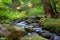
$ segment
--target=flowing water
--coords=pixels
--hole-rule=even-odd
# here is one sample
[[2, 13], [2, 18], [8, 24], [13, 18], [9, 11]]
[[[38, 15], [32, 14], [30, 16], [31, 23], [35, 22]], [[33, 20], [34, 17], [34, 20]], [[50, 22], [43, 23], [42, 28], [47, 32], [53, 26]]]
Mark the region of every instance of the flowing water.
[[[60, 36], [57, 35], [53, 33], [50, 33], [50, 32], [46, 30], [44, 34], [44, 32], [41, 31], [43, 31], [42, 28], [43, 27], [36, 27], [38, 28], [34, 28], [32, 29], [38, 32], [42, 32], [42, 35], [44, 36], [48, 36], [48, 35], [52, 37], [50, 38], [54, 37], [54, 40], [60, 40]], [[28, 24], [24, 22], [26, 21], [22, 21], [18, 23], [15, 23], [15, 25], [16, 25], [25, 29], [25, 28], [32, 27], [34, 27], [32, 25], [34, 24], [28, 25], [26, 25]], [[27, 34], [30, 35], [30, 33]], [[35, 33], [35, 32], [34, 31], [34, 33]], [[47, 33], [48, 33], [48, 34], [47, 35]]]

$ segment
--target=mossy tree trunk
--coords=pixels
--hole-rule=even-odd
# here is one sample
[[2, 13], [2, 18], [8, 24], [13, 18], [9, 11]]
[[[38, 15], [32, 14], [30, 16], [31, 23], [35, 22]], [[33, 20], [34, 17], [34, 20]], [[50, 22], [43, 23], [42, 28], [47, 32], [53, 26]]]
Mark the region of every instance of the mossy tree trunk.
[[43, 0], [43, 4], [45, 12], [47, 18], [53, 18], [55, 14], [55, 12], [54, 12], [50, 2], [50, 0]]

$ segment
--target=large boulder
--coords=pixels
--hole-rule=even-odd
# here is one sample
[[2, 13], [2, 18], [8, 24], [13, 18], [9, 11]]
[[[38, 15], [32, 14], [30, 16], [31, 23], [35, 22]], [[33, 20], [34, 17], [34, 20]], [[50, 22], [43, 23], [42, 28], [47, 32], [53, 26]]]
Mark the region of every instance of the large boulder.
[[4, 28], [4, 27], [0, 29], [0, 36], [9, 36], [11, 32], [6, 28]]
[[9, 30], [2, 25], [0, 23], [0, 36], [5, 36], [8, 35], [6, 36], [10, 35], [10, 34]]
[[9, 39], [7, 40], [19, 40], [28, 33], [23, 29], [21, 28], [16, 26], [6, 25], [2, 26], [1, 24], [0, 29], [0, 35], [1, 37], [5, 37]]

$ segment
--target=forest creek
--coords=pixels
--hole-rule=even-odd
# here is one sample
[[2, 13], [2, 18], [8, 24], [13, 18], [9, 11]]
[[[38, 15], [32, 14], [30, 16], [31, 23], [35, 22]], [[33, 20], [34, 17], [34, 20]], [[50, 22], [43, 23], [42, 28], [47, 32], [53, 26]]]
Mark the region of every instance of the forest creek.
[[[38, 23], [38, 21], [39, 21], [40, 18], [39, 17], [36, 17], [36, 18], [28, 18], [28, 19], [22, 19], [21, 21], [19, 20], [20, 21], [14, 22], [14, 25], [18, 26], [18, 27], [21, 27], [27, 31], [28, 32], [27, 34], [28, 35], [27, 37], [29, 36], [30, 37], [31, 35], [35, 35], [37, 34], [45, 38], [49, 39], [50, 40], [54, 39], [54, 40], [60, 40], [60, 34], [59, 35], [55, 33], [51, 33], [51, 31], [47, 31], [47, 29], [44, 28], [44, 26]], [[35, 22], [33, 22], [35, 20]], [[29, 28], [31, 28], [30, 30]], [[37, 21], [37, 20], [39, 20]], [[37, 31], [37, 30], [39, 30]], [[31, 33], [29, 34], [29, 33]], [[36, 21], [37, 21], [37, 22]]]
[[[26, 29], [27, 34], [24, 36], [29, 37], [32, 35], [36, 35], [36, 34], [45, 38], [49, 39], [50, 40], [54, 39], [55, 40], [60, 40], [60, 33], [59, 35], [55, 33], [51, 33], [51, 31], [47, 31], [46, 27], [45, 29], [43, 24], [42, 26], [39, 22], [40, 17], [39, 19], [39, 17], [34, 18], [36, 17], [32, 18], [26, 18], [21, 20], [15, 21], [9, 25], [12, 25], [23, 28], [25, 31]], [[35, 21], [34, 22], [34, 20], [35, 20]]]
[[0, 0], [0, 40], [60, 40], [60, 0]]

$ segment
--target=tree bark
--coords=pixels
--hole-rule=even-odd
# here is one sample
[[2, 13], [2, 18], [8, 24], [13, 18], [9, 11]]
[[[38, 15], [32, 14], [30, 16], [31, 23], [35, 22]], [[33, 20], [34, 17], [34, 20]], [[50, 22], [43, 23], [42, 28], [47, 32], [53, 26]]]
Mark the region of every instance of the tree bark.
[[43, 0], [43, 4], [45, 12], [47, 18], [52, 18], [54, 14], [54, 12], [50, 2], [50, 0]]

